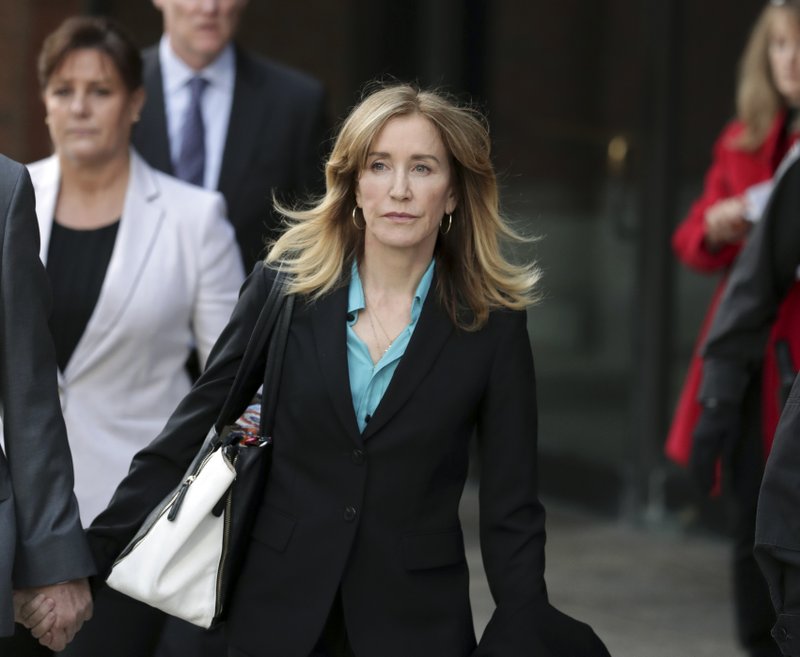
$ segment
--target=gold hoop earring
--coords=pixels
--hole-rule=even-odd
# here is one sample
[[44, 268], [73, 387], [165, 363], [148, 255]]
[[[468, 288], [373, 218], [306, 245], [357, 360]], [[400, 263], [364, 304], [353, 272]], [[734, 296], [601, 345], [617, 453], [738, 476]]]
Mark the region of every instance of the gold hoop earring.
[[351, 214], [352, 222], [356, 229], [359, 230], [364, 230], [366, 226], [366, 222], [363, 226], [359, 226], [357, 222], [356, 212], [358, 208], [358, 206], [354, 206], [354, 207]]
[[442, 230], [441, 224], [441, 220], [440, 223], [440, 231], [442, 235], [445, 235], [449, 233], [452, 227], [452, 214], [448, 214], [447, 216], [448, 218], [448, 222], [446, 228]]

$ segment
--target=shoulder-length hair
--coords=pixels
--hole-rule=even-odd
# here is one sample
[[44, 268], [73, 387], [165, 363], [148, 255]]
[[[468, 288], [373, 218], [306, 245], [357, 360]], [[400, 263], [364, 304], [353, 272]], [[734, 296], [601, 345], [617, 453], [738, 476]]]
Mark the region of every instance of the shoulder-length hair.
[[777, 20], [796, 20], [800, 25], [800, 0], [771, 0], [762, 11], [753, 28], [740, 62], [736, 100], [737, 116], [744, 125], [744, 130], [736, 142], [739, 147], [748, 150], [754, 150], [763, 143], [778, 112], [787, 106], [775, 83], [771, 70], [768, 54], [772, 29]]
[[449, 231], [438, 236], [435, 250], [439, 298], [455, 325], [467, 330], [476, 330], [486, 322], [490, 311], [499, 308], [522, 309], [539, 299], [533, 290], [541, 272], [532, 264], [514, 265], [502, 253], [502, 243], [531, 241], [516, 232], [500, 214], [498, 187], [490, 156], [490, 141], [487, 123], [479, 112], [456, 102], [440, 92], [419, 89], [409, 84], [394, 84], [365, 95], [342, 124], [326, 165], [326, 193], [313, 207], [303, 210], [291, 210], [276, 204], [277, 209], [288, 219], [289, 227], [273, 245], [266, 258], [267, 265], [279, 266], [293, 276], [290, 292], [317, 298], [341, 284], [364, 249], [364, 232], [352, 219], [358, 175], [366, 166], [370, 146], [385, 124], [395, 116], [423, 115], [435, 126], [449, 155], [457, 204]]

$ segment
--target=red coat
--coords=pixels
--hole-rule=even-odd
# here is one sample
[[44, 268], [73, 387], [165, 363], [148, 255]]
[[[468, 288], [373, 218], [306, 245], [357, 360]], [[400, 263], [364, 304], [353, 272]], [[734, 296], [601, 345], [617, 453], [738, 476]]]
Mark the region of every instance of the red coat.
[[[704, 241], [704, 216], [709, 207], [721, 200], [742, 194], [748, 187], [771, 178], [774, 172], [793, 140], [784, 138], [786, 114], [782, 111], [775, 119], [763, 144], [754, 151], [745, 151], [735, 145], [735, 139], [742, 133], [744, 126], [740, 121], [734, 121], [727, 125], [715, 144], [712, 164], [706, 176], [703, 193], [673, 234], [672, 245], [676, 256], [689, 268], [705, 273], [723, 272], [723, 276], [715, 292], [701, 327], [665, 446], [665, 453], [678, 464], [687, 465], [691, 449], [693, 431], [701, 410], [697, 395], [702, 377], [702, 359], [700, 353], [727, 279], [727, 273], [742, 247], [741, 243], [727, 246], [715, 252], [708, 251]], [[766, 347], [763, 364], [762, 409], [762, 426], [765, 454], [769, 451], [780, 412], [779, 396], [780, 390], [778, 371], [774, 353], [774, 342], [779, 339], [788, 340], [794, 363], [800, 362], [800, 289], [797, 282], [792, 288], [780, 308]]]

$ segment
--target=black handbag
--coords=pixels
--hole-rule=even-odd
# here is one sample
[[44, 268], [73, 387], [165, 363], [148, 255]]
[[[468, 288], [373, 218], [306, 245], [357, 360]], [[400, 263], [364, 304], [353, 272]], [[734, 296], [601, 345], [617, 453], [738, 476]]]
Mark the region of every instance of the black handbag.
[[[289, 327], [294, 298], [284, 293], [285, 278], [278, 274], [253, 330], [235, 378], [218, 418], [180, 484], [151, 512], [135, 536], [118, 557], [107, 579], [109, 586], [133, 598], [202, 627], [212, 627], [224, 619], [230, 597], [244, 559], [254, 519], [263, 494], [271, 456], [271, 433], [274, 421], [279, 379]], [[254, 400], [239, 420], [234, 421], [244, 404], [242, 388], [267, 344], [265, 387], [260, 401]], [[246, 431], [260, 411], [258, 433]]]
[[[272, 433], [277, 404], [278, 386], [294, 300], [293, 295], [283, 295], [283, 285], [276, 276], [270, 296], [261, 315], [273, 305], [278, 306], [278, 314], [271, 327], [271, 314], [266, 319], [262, 328], [257, 324], [248, 346], [253, 345], [251, 360], [255, 360], [263, 350], [265, 341], [269, 339], [264, 380], [265, 389], [247, 409], [260, 408], [259, 431], [254, 440], [248, 433], [226, 425], [219, 433], [225, 450], [236, 471], [236, 479], [225, 500], [230, 526], [230, 543], [226, 560], [222, 566], [221, 599], [215, 622], [223, 619], [231, 592], [245, 558], [246, 550], [257, 511], [261, 502], [272, 453]], [[229, 397], [232, 409], [236, 409], [235, 400], [242, 395], [235, 382]], [[251, 362], [246, 354], [243, 363]], [[219, 418], [226, 417], [224, 408]], [[242, 383], [246, 376], [237, 377]]]

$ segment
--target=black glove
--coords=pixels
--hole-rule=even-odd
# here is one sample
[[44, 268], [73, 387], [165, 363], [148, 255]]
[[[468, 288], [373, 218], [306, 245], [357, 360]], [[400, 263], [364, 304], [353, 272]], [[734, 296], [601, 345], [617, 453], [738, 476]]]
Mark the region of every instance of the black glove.
[[713, 488], [718, 460], [727, 461], [741, 435], [741, 412], [739, 404], [721, 402], [704, 407], [693, 433], [693, 442], [689, 464], [690, 475], [701, 493], [707, 496]]

